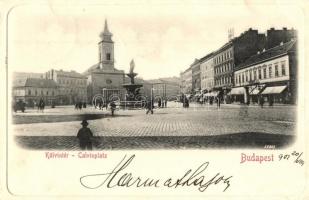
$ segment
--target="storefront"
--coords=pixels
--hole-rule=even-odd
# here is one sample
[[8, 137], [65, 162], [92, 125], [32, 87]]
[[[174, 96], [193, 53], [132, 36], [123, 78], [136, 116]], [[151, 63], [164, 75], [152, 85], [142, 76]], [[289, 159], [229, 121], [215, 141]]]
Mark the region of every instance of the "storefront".
[[289, 103], [291, 98], [291, 94], [290, 96], [286, 85], [282, 85], [280, 86], [269, 86], [265, 88], [261, 94], [263, 97], [265, 101], [272, 103]]
[[232, 88], [230, 92], [229, 91], [228, 96], [230, 96], [231, 102], [231, 103], [236, 102], [243, 103], [245, 102], [246, 90], [244, 87], [238, 87], [236, 88]]

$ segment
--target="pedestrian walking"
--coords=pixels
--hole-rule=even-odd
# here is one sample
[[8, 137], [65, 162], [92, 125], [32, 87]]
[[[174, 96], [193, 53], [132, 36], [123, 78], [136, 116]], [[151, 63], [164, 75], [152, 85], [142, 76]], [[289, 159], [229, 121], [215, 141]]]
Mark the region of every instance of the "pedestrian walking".
[[153, 113], [153, 105], [152, 101], [148, 101], [146, 106], [147, 108], [146, 114], [148, 114], [150, 111], [152, 115]]
[[81, 124], [82, 126], [82, 128], [78, 131], [77, 136], [77, 137], [79, 140], [80, 144], [80, 148], [83, 150], [87, 149], [88, 150], [92, 150], [92, 142], [93, 134], [91, 130], [87, 127], [88, 125], [88, 124], [87, 120], [83, 120]]
[[160, 109], [161, 105], [161, 98], [159, 98], [158, 101], [158, 106]]
[[112, 116], [114, 116], [114, 112], [116, 108], [116, 105], [114, 101], [113, 100], [110, 104], [111, 112]]
[[165, 109], [167, 106], [167, 98], [165, 101]]
[[264, 99], [261, 95], [260, 100], [260, 105], [262, 109], [264, 104]]
[[219, 95], [217, 98], [217, 108], [220, 109], [220, 102], [221, 104], [220, 100], [221, 102]]
[[269, 98], [269, 106], [272, 107], [274, 102], [273, 97], [271, 95]]

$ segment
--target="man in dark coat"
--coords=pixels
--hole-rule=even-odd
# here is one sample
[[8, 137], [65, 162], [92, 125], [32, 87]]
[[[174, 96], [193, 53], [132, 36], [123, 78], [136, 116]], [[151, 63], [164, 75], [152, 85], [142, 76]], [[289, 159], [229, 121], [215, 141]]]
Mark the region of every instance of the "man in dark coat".
[[116, 105], [114, 101], [113, 100], [110, 104], [111, 112], [112, 116], [114, 116], [114, 112], [116, 108]]
[[77, 138], [79, 139], [80, 143], [80, 148], [83, 150], [87, 149], [88, 150], [92, 150], [92, 143], [91, 138], [92, 140], [93, 135], [92, 131], [87, 127], [88, 125], [88, 124], [87, 120], [83, 120], [81, 124], [82, 124], [83, 127], [78, 131]]
[[147, 109], [146, 113], [147, 115], [150, 111], [152, 115], [153, 113], [153, 102], [150, 100], [148, 101], [146, 107], [147, 105]]

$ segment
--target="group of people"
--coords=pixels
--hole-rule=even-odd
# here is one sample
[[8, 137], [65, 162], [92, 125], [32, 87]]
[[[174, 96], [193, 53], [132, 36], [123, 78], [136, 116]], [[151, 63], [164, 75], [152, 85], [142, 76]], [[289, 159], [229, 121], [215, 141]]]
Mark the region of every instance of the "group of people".
[[[221, 97], [219, 96], [215, 97], [213, 97], [209, 98], [209, 104], [212, 105], [213, 103], [214, 100], [217, 104], [217, 108], [220, 108], [221, 104]], [[189, 108], [190, 100], [188, 97], [184, 96], [183, 101], [182, 99], [183, 107], [185, 108]]]
[[167, 101], [168, 100], [164, 99], [162, 101], [160, 97], [158, 100], [158, 108], [164, 108], [165, 107], [166, 109], [167, 105]]
[[38, 104], [37, 105], [39, 113], [40, 112], [44, 112], [45, 107], [45, 103], [43, 99], [40, 99]]
[[[264, 98], [265, 97], [261, 96], [259, 98], [259, 104], [261, 107], [262, 108], [263, 108], [264, 102]], [[274, 99], [271, 97], [269, 97], [268, 102], [270, 107], [272, 107], [274, 103]]]
[[81, 110], [82, 108], [86, 108], [87, 107], [86, 102], [78, 102], [76, 103], [75, 104], [75, 109], [77, 110]]
[[116, 101], [112, 101], [108, 104], [109, 103], [103, 104], [103, 102], [102, 101], [98, 102], [98, 103], [94, 105], [95, 109], [99, 108], [99, 110], [103, 110], [104, 106], [107, 110], [109, 105], [109, 108], [110, 106], [112, 116], [114, 116], [114, 112], [115, 112], [117, 106], [115, 102]]

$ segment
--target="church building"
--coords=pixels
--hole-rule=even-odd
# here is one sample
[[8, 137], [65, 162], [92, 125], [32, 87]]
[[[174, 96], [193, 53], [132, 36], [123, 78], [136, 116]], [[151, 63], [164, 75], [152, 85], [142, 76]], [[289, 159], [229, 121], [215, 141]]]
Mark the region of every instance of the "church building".
[[83, 74], [87, 76], [87, 89], [88, 101], [90, 104], [95, 96], [103, 95], [106, 98], [112, 94], [120, 95], [123, 93], [123, 89], [122, 85], [124, 84], [125, 80], [125, 74], [123, 70], [119, 70], [114, 67], [114, 43], [112, 39], [112, 33], [109, 31], [107, 21], [105, 20], [104, 30], [100, 35], [100, 41], [98, 44], [99, 50], [98, 63], [92, 66]]

